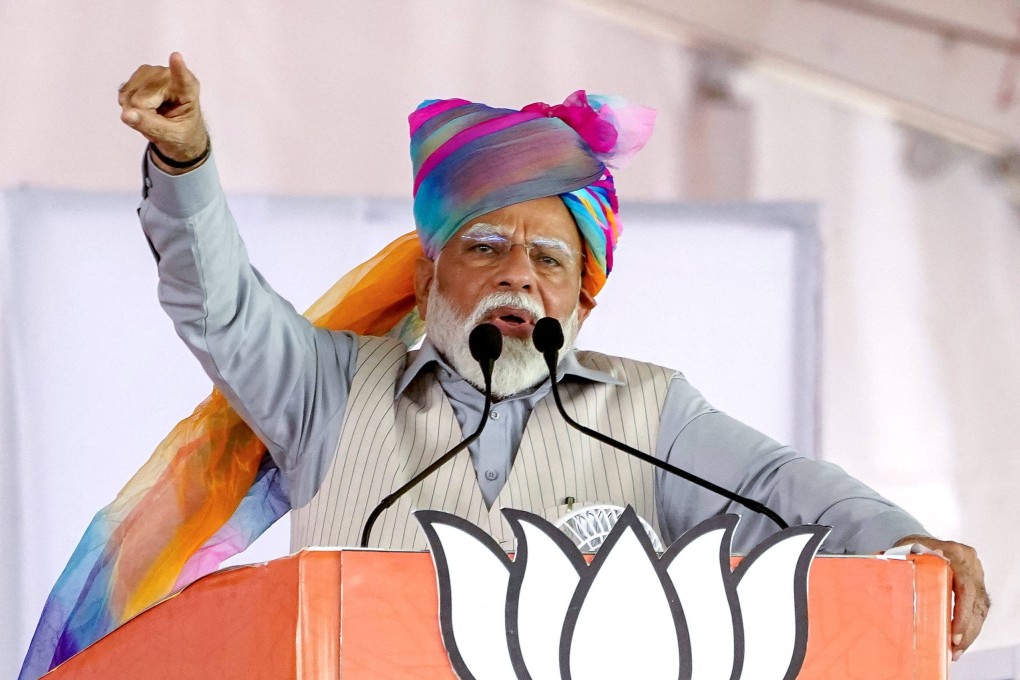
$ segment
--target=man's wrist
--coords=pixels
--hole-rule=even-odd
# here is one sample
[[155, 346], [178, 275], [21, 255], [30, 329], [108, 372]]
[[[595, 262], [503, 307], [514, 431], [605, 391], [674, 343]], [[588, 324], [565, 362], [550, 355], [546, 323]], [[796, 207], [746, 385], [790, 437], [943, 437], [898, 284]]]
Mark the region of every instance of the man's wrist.
[[902, 546], [917, 543], [922, 544], [926, 541], [931, 539], [933, 537], [923, 534], [909, 534], [911, 535], [904, 536], [895, 542], [894, 547]]
[[168, 172], [165, 167], [161, 167], [155, 155], [146, 150], [145, 161], [147, 168], [145, 172], [146, 200], [162, 213], [175, 219], [185, 219], [195, 215], [222, 195], [216, 168], [216, 154], [212, 153], [206, 161], [187, 171]]
[[156, 144], [150, 142], [148, 146], [148, 152], [153, 163], [162, 171], [171, 175], [180, 175], [196, 168], [203, 164], [211, 156], [211, 138], [206, 134], [205, 145], [200, 154], [184, 159], [172, 158], [161, 151]]

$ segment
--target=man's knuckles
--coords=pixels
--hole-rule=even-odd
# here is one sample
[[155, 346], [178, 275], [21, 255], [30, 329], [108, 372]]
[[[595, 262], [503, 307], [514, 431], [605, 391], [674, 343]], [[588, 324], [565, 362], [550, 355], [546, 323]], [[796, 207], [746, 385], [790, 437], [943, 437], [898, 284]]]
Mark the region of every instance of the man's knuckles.
[[130, 77], [120, 88], [120, 92], [129, 92], [147, 86], [152, 83], [157, 83], [168, 82], [170, 78], [169, 70], [165, 67], [159, 66], [143, 65], [134, 71]]
[[137, 93], [130, 98], [127, 103], [131, 108], [154, 111], [160, 107], [164, 100], [163, 93], [156, 91], [146, 91]]

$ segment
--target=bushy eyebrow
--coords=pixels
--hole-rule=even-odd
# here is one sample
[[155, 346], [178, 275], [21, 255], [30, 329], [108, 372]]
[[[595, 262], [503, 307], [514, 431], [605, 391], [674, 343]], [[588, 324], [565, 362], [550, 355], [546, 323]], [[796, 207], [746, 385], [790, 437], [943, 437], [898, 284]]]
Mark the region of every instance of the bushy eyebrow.
[[[508, 227], [480, 222], [473, 225], [461, 236], [476, 240], [506, 240], [512, 230]], [[545, 236], [539, 236], [528, 242], [534, 245], [559, 250], [565, 253], [573, 253], [577, 252], [561, 239]]]
[[540, 237], [542, 236], [532, 239], [531, 244], [543, 247], [560, 250], [566, 253], [575, 253], [576, 251], [572, 248], [563, 240], [551, 237]]
[[509, 227], [480, 222], [468, 228], [462, 236], [476, 238], [481, 238], [495, 236], [505, 238], [509, 235], [510, 231]]

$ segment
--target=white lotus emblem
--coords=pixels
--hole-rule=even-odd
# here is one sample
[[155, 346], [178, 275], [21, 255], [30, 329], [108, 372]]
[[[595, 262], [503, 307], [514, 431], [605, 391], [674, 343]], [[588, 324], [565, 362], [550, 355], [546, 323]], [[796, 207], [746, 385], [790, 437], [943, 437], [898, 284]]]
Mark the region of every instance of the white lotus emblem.
[[803, 662], [807, 641], [807, 591], [809, 566], [829, 527], [803, 526], [777, 532], [730, 570], [730, 540], [739, 518], [731, 514], [710, 519], [694, 528], [658, 556], [633, 509], [627, 508], [589, 565], [580, 552], [562, 532], [538, 516], [518, 510], [503, 510], [518, 540], [518, 552], [513, 560], [478, 526], [450, 514], [425, 510], [414, 513], [428, 536], [439, 584], [441, 631], [453, 668], [462, 680], [618, 680], [625, 677], [649, 680], [763, 680], [795, 678]]

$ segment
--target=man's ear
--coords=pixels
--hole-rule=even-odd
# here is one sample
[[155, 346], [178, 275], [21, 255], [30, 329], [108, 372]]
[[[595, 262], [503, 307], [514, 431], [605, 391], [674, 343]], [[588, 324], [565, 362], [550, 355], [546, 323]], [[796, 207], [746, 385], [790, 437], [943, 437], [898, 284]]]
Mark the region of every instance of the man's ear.
[[414, 283], [414, 289], [418, 311], [422, 319], [426, 318], [427, 309], [429, 294], [433, 280], [435, 276], [436, 262], [425, 257], [421, 257], [416, 260], [415, 266]]
[[578, 318], [580, 322], [584, 321], [597, 304], [595, 298], [586, 290], [583, 287], [580, 291], [579, 295]]

